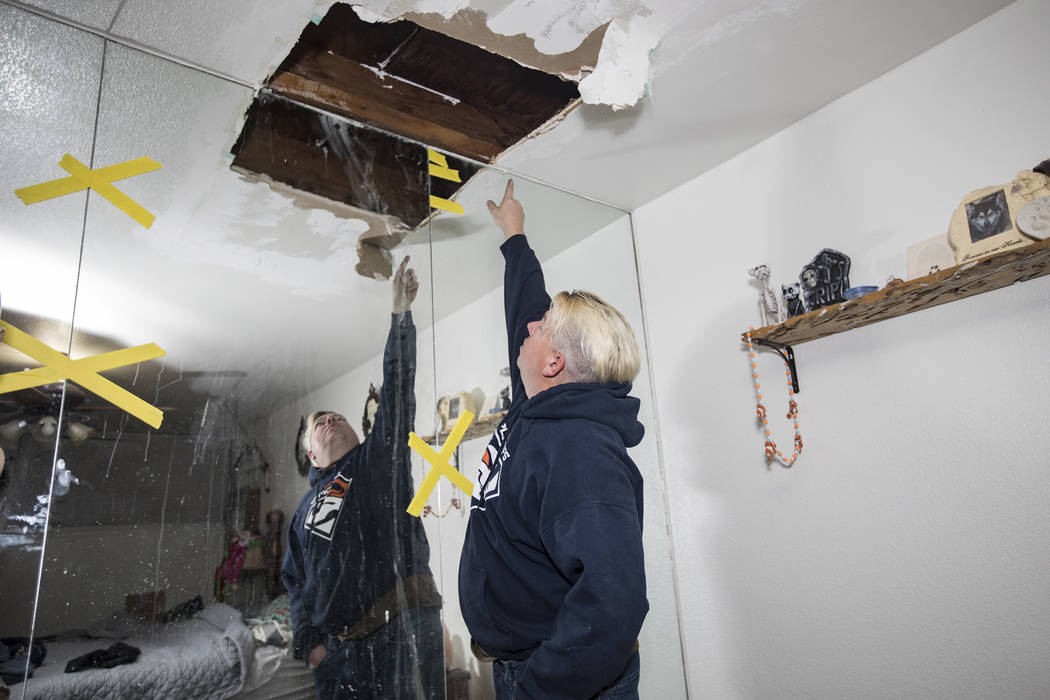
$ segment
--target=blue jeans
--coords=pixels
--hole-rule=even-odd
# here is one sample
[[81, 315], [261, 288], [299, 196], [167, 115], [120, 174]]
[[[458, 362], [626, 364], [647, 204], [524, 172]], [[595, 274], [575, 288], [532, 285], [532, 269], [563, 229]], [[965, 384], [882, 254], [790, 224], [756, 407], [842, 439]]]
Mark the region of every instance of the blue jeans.
[[[639, 698], [638, 689], [640, 673], [640, 659], [639, 654], [636, 650], [629, 658], [626, 666], [620, 677], [600, 692], [594, 698], [634, 700]], [[496, 700], [513, 700], [521, 675], [524, 670], [524, 661], [498, 660], [493, 663], [493, 676]]]
[[444, 698], [445, 684], [443, 633], [440, 618], [440, 607], [403, 609], [385, 625], [364, 638], [341, 640], [330, 636], [327, 643], [327, 654], [314, 672], [315, 684], [319, 700], [380, 700], [397, 699], [428, 700]]

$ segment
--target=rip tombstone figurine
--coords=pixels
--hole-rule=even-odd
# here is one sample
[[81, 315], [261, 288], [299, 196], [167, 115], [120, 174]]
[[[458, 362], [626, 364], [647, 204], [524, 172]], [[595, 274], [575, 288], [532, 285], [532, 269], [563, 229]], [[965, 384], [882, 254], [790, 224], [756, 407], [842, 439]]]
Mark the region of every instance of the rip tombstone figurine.
[[802, 270], [799, 277], [806, 311], [811, 311], [828, 305], [845, 301], [844, 293], [850, 286], [848, 277], [851, 263], [850, 258], [843, 253], [830, 249], [822, 249]]

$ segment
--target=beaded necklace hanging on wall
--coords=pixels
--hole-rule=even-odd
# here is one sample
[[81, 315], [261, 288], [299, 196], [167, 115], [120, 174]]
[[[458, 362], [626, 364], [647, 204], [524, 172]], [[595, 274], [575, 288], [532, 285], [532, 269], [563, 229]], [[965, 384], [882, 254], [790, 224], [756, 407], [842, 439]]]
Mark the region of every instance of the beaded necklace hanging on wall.
[[756, 413], [765, 434], [765, 454], [767, 462], [778, 461], [784, 468], [791, 468], [800, 453], [803, 445], [799, 429], [798, 414], [798, 405], [794, 398], [794, 393], [791, 382], [791, 371], [785, 358], [785, 372], [787, 376], [789, 397], [787, 418], [793, 421], [794, 427], [794, 449], [790, 457], [785, 457], [772, 438], [767, 412], [762, 402], [763, 397], [759, 380], [756, 357], [751, 338], [751, 332], [755, 329], [751, 327], [746, 334], [754, 387], [756, 393], [757, 405]]

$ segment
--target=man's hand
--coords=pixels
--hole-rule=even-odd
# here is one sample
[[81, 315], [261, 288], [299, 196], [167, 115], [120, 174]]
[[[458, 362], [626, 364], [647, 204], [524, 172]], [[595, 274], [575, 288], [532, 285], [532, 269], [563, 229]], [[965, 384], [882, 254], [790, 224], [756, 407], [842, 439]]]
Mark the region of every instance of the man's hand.
[[416, 297], [419, 288], [420, 287], [413, 268], [405, 268], [411, 256], [405, 256], [394, 276], [393, 285], [393, 313], [401, 313], [409, 310], [412, 303]]
[[486, 203], [495, 223], [504, 231], [505, 240], [515, 235], [524, 234], [524, 211], [521, 202], [514, 198], [514, 183], [512, 179], [507, 182], [506, 189], [502, 200], [498, 207], [491, 199]]
[[307, 666], [311, 669], [317, 669], [327, 654], [327, 647], [323, 644], [319, 644], [312, 649], [307, 660]]

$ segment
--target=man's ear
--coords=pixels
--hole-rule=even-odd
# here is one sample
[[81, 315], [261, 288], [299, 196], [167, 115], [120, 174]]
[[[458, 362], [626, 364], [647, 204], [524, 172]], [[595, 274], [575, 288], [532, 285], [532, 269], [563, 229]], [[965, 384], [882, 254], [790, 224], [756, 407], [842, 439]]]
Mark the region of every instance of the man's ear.
[[311, 462], [315, 467], [316, 467], [320, 466], [316, 459], [314, 452], [311, 450], [307, 452], [307, 455]]
[[564, 356], [560, 353], [555, 353], [543, 368], [542, 375], [547, 378], [553, 378], [559, 375], [565, 368], [565, 361]]

